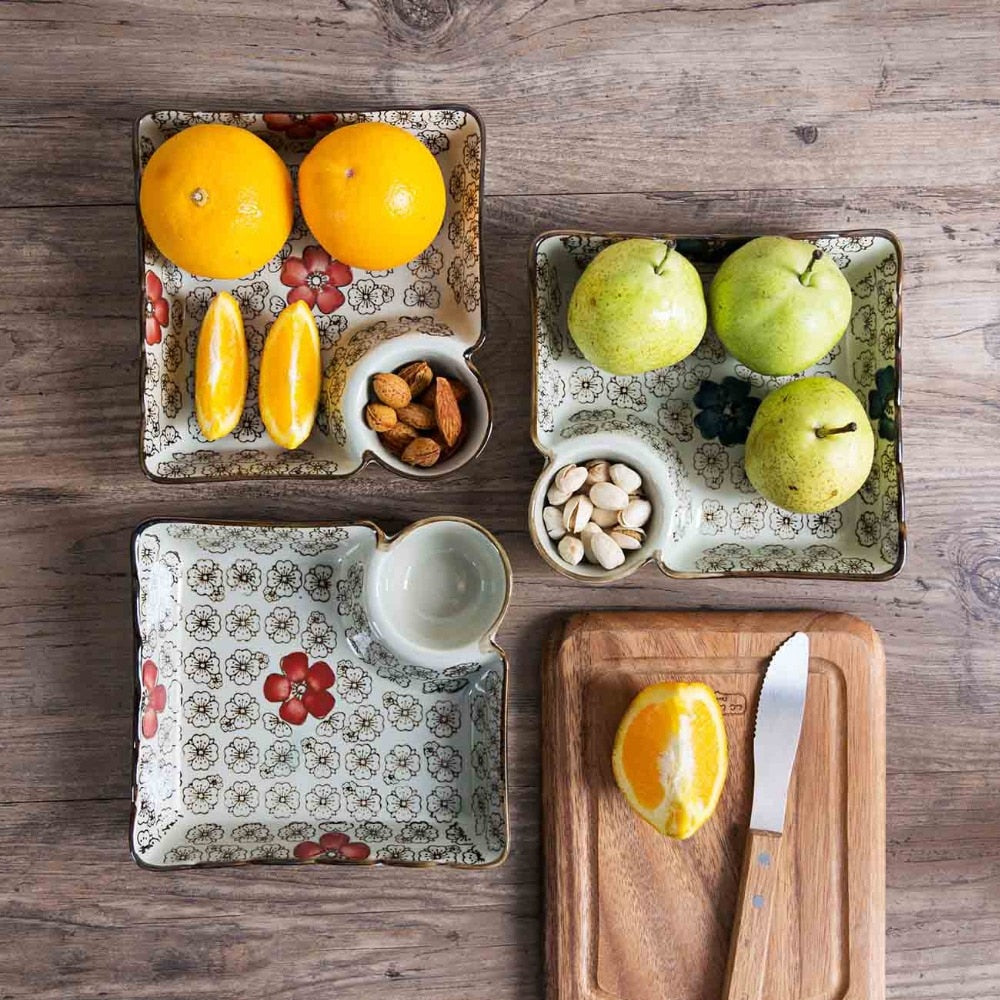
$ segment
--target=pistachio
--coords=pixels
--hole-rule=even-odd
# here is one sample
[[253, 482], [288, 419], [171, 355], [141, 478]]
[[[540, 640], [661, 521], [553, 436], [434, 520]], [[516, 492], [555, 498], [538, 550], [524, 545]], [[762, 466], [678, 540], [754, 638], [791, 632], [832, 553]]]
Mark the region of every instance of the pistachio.
[[615, 569], [623, 564], [625, 560], [625, 555], [622, 547], [608, 535], [602, 532], [592, 536], [590, 543], [594, 556], [598, 564], [607, 570]]
[[563, 522], [567, 531], [573, 534], [580, 533], [589, 520], [593, 509], [592, 502], [582, 495], [571, 497], [563, 509]]
[[638, 550], [643, 544], [645, 537], [645, 533], [640, 529], [625, 528], [619, 527], [608, 531], [608, 536], [620, 546], [623, 550], [630, 551]]
[[580, 538], [583, 544], [585, 557], [591, 563], [596, 565], [598, 562], [593, 550], [592, 545], [593, 538], [597, 535], [603, 534], [602, 529], [592, 521], [585, 526], [580, 535]]
[[618, 516], [618, 522], [621, 527], [634, 529], [643, 527], [648, 521], [652, 512], [652, 507], [649, 501], [642, 499], [632, 499], [627, 504], [624, 509], [620, 510]]
[[552, 540], [557, 541], [567, 533], [564, 525], [562, 512], [558, 507], [552, 506], [547, 506], [543, 509], [542, 516], [544, 525], [549, 536]]
[[609, 472], [610, 478], [613, 483], [618, 486], [627, 494], [632, 494], [638, 491], [642, 485], [642, 480], [638, 473], [629, 467], [620, 463], [611, 466]]
[[558, 547], [559, 554], [563, 560], [571, 565], [578, 565], [582, 560], [584, 556], [584, 546], [580, 539], [572, 535], [567, 535], [560, 540]]
[[618, 525], [618, 511], [595, 507], [591, 515], [591, 522], [602, 528], [608, 528]]
[[594, 506], [607, 510], [623, 510], [628, 506], [629, 502], [628, 494], [618, 486], [610, 482], [595, 483], [590, 489], [589, 494], [590, 501]]
[[610, 481], [610, 464], [604, 460], [593, 460], [586, 463], [587, 475], [585, 485], [589, 487], [597, 483]]
[[571, 495], [577, 492], [584, 484], [587, 478], [587, 469], [574, 465], [567, 465], [557, 472], [553, 481], [557, 489]]
[[558, 507], [563, 506], [570, 498], [572, 494], [559, 490], [554, 484], [549, 487], [546, 496], [549, 504]]

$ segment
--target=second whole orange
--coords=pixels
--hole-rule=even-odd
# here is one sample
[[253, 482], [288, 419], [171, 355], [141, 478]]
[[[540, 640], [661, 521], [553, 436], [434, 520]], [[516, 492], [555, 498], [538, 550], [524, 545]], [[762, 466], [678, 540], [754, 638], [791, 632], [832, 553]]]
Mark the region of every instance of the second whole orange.
[[421, 253], [434, 240], [443, 222], [446, 202], [445, 185], [439, 165], [432, 154], [414, 135], [399, 127], [380, 122], [363, 122], [339, 128], [319, 141], [302, 162], [298, 176], [299, 201], [306, 224], [321, 245], [333, 257], [347, 265], [365, 269], [389, 269], [406, 263]]

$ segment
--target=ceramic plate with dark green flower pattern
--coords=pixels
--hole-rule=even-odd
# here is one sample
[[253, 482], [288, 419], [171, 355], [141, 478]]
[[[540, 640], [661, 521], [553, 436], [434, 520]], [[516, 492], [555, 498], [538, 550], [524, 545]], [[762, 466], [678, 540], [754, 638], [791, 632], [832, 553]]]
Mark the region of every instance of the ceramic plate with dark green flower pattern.
[[[875, 580], [893, 577], [903, 565], [905, 542], [899, 404], [901, 252], [896, 238], [883, 230], [794, 235], [821, 247], [840, 267], [854, 292], [852, 318], [844, 338], [808, 373], [833, 375], [852, 389], [870, 414], [878, 441], [871, 476], [854, 498], [824, 515], [798, 515], [781, 510], [758, 495], [747, 478], [743, 463], [746, 435], [761, 398], [791, 378], [761, 376], [729, 357], [711, 328], [693, 354], [679, 364], [637, 376], [613, 376], [584, 360], [566, 329], [566, 309], [572, 290], [584, 268], [605, 245], [633, 234], [545, 233], [533, 244], [529, 264], [533, 301], [535, 394], [532, 436], [548, 461], [533, 496], [530, 523], [536, 548], [554, 568], [576, 579], [604, 583], [622, 578], [653, 558], [669, 576], [767, 575]], [[645, 545], [611, 574], [567, 565], [558, 557], [540, 522], [546, 483], [560, 466], [590, 458], [611, 458], [634, 465], [658, 499]], [[707, 285], [721, 261], [749, 237], [664, 237], [678, 239], [678, 248], [695, 264]]]
[[[373, 524], [291, 526], [154, 520], [134, 534], [136, 720], [131, 850], [140, 865], [157, 868], [262, 862], [400, 863], [482, 867], [501, 863], [509, 850], [505, 776], [506, 657], [492, 639], [509, 600], [511, 570], [501, 547], [484, 529], [464, 519], [438, 518], [417, 523], [389, 540]], [[399, 581], [417, 582], [424, 566], [437, 578], [443, 558], [456, 585], [449, 590], [427, 580], [409, 591]]]

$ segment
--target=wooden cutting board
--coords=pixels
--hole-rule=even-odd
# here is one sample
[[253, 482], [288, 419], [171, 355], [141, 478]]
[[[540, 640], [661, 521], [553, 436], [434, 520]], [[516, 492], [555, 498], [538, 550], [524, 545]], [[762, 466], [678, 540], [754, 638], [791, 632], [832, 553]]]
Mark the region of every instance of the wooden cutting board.
[[[765, 996], [770, 1000], [882, 1000], [884, 996], [885, 820], [885, 693], [883, 652], [874, 630], [853, 616], [810, 612], [690, 613], [599, 613], [573, 617], [549, 642], [543, 674], [543, 798], [547, 883], [547, 1000], [720, 1000], [743, 849], [751, 805], [753, 719], [761, 681], [771, 654], [794, 631], [808, 631], [811, 641], [810, 673], [802, 735], [789, 796], [779, 887], [770, 940]], [[633, 814], [614, 784], [610, 763], [614, 732], [630, 700], [645, 685], [668, 679], [700, 679], [715, 688], [724, 710], [730, 749], [730, 773], [715, 817], [687, 843], [663, 837]]]

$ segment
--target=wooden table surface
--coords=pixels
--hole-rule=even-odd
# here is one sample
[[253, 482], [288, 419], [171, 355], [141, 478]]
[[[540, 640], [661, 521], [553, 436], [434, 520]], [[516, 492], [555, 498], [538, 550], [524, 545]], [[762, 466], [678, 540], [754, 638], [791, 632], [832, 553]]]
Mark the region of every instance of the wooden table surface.
[[[888, 986], [892, 999], [1000, 998], [1000, 447], [1000, 7], [992, 0], [672, 0], [481, 0], [134, 0], [0, 0], [0, 844], [0, 998], [420, 998], [434, 1000], [542, 997], [539, 795], [539, 663], [543, 635], [562, 614], [580, 608], [820, 608], [855, 612], [878, 627], [888, 651]], [[442, 511], [481, 518], [506, 544], [517, 576], [513, 604], [499, 638], [512, 655], [510, 772], [514, 849], [505, 867], [485, 872], [260, 868], [157, 874], [139, 870], [127, 855], [132, 669], [127, 552], [130, 528], [151, 515], [376, 519], [390, 528]], [[497, 431], [483, 458], [456, 478], [418, 487], [374, 471], [345, 483], [156, 486], [139, 472], [134, 209], [129, 136], [132, 117], [152, 107], [312, 108], [464, 101], [482, 113], [487, 131], [485, 241], [489, 336], [478, 359], [497, 401]], [[529, 441], [530, 354], [526, 254], [533, 233], [554, 226], [705, 232], [883, 226], [904, 243], [905, 441], [911, 559], [895, 582], [667, 581], [651, 566], [621, 586], [596, 592], [567, 582], [544, 566], [526, 537], [526, 501], [542, 462]]]

